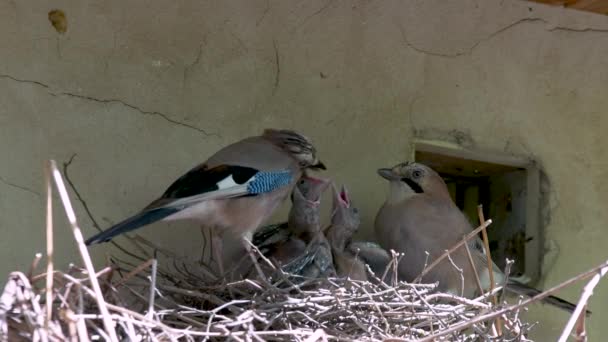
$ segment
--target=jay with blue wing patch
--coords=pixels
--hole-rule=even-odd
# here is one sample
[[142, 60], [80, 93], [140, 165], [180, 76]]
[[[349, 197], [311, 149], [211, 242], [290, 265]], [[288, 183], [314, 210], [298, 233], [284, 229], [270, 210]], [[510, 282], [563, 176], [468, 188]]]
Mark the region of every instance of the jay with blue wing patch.
[[[219, 268], [223, 274], [222, 257], [222, 235], [226, 233], [249, 240], [256, 229], [266, 221], [291, 192], [296, 182], [306, 169], [326, 169], [316, 156], [316, 150], [308, 138], [294, 131], [286, 130], [266, 129], [261, 136], [249, 137], [222, 148], [202, 164], [192, 169], [170, 185], [161, 197], [151, 203], [135, 215], [86, 240], [87, 245], [109, 241], [116, 236], [139, 228], [157, 221], [188, 220], [197, 222], [202, 227], [213, 228], [214, 256]], [[249, 249], [249, 241], [244, 245]]]

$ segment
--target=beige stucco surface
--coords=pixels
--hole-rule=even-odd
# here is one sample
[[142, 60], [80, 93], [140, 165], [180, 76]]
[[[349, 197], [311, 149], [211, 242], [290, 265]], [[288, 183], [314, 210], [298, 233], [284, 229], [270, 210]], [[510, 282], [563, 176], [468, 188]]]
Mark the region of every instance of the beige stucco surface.
[[[408, 158], [414, 136], [460, 142], [472, 147], [536, 157], [545, 172], [547, 255], [541, 287], [551, 286], [607, 258], [608, 189], [608, 17], [511, 0], [457, 1], [434, 0], [416, 1], [60, 1], [1, 0], [0, 5], [0, 189], [0, 274], [27, 268], [35, 252], [44, 252], [44, 220], [43, 161], [53, 157], [61, 165], [75, 155], [68, 167], [69, 177], [82, 198], [75, 203], [85, 235], [95, 232], [83, 208], [84, 201], [95, 219], [104, 227], [136, 211], [164, 190], [172, 180], [225, 144], [270, 127], [296, 128], [312, 138], [329, 169], [327, 174], [348, 185], [363, 214], [363, 236], [372, 236], [371, 223], [387, 189], [374, 170]], [[156, 224], [141, 233], [165, 247], [198, 256], [200, 243], [198, 230], [184, 225]], [[598, 341], [608, 334], [608, 285], [600, 285], [589, 308], [595, 312], [589, 323], [591, 340]], [[538, 341], [553, 341], [568, 316], [547, 307], [534, 307], [529, 319], [541, 321], [535, 335]], [[61, 267], [79, 260], [62, 211], [56, 210], [56, 257]], [[68, 32], [60, 36], [47, 21], [47, 12], [55, 7], [66, 11]], [[559, 293], [574, 301], [580, 292], [578, 286]], [[92, 252], [99, 262], [110, 249], [94, 247]]]

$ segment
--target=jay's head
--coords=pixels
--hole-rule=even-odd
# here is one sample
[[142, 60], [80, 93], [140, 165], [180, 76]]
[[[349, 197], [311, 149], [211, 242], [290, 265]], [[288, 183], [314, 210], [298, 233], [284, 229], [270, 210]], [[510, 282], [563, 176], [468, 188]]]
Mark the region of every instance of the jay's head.
[[316, 150], [309, 138], [291, 130], [266, 129], [262, 136], [280, 147], [290, 154], [298, 163], [301, 169], [318, 169], [325, 170], [326, 168], [324, 164], [320, 161], [316, 155]]
[[449, 199], [449, 193], [446, 185], [440, 175], [429, 167], [423, 164], [414, 162], [406, 162], [395, 165], [393, 168], [382, 168], [377, 171], [380, 176], [388, 180], [391, 184], [391, 191], [399, 192], [409, 196], [422, 193], [435, 196], [447, 196]]

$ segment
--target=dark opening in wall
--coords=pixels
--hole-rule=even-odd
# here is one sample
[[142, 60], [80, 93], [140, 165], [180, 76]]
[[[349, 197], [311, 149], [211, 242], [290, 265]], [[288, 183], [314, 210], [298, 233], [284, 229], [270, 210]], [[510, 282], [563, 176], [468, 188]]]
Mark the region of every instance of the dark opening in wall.
[[533, 282], [539, 279], [543, 245], [539, 217], [540, 194], [539, 183], [539, 171], [534, 162], [527, 158], [465, 149], [457, 145], [421, 140], [415, 141], [415, 160], [425, 164], [436, 170], [445, 180], [453, 199], [457, 205], [467, 216], [474, 227], [479, 225], [477, 210], [478, 203], [483, 205], [485, 218], [491, 218], [493, 222], [488, 229], [492, 259], [503, 270], [506, 258], [515, 260], [510, 273], [515, 276], [525, 275]]

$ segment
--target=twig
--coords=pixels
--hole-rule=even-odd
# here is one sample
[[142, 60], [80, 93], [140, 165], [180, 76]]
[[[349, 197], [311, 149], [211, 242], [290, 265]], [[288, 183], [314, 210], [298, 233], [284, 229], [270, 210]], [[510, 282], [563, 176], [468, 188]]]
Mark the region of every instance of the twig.
[[34, 259], [33, 259], [29, 270], [27, 276], [30, 282], [33, 282], [34, 275], [33, 275], [38, 266], [39, 263], [42, 257], [42, 253], [36, 253]]
[[596, 272], [598, 272], [588, 283], [584, 288], [583, 292], [576, 307], [564, 329], [558, 341], [559, 342], [566, 342], [571, 332], [580, 316], [585, 314], [584, 310], [590, 297], [593, 295], [593, 291], [594, 289], [600, 281], [602, 277], [608, 273], [608, 261], [602, 264], [606, 266], [600, 266]]
[[479, 307], [485, 309], [491, 308], [490, 307], [490, 305], [483, 303], [479, 301], [468, 299], [461, 297], [448, 293], [437, 293], [426, 296], [426, 300], [429, 301], [436, 298], [449, 299], [456, 302], [467, 305], [472, 306]]
[[460, 296], [463, 297], [464, 295], [464, 276], [463, 269], [458, 267], [454, 262], [451, 257], [449, 253], [448, 252], [447, 257], [450, 263], [456, 270], [459, 274], [461, 281], [461, 291]]
[[421, 280], [424, 275], [425, 275], [442, 261], [449, 254], [453, 252], [458, 248], [468, 241], [482, 230], [489, 226], [493, 220], [489, 219], [474, 230], [468, 234], [459, 242], [436, 259], [427, 267], [424, 269], [418, 277], [414, 279], [413, 283], [416, 283]]
[[[494, 273], [494, 265], [491, 257], [491, 253], [489, 245], [489, 240], [486, 227], [481, 230], [483, 240], [485, 253], [486, 254], [487, 262], [488, 273], [490, 282], [489, 287], [489, 291], [492, 292], [495, 286]], [[480, 203], [477, 208], [478, 210], [478, 216], [481, 225], [485, 220], [483, 211], [483, 207]], [[500, 317], [498, 317], [496, 321], [496, 325], [498, 336], [502, 336], [502, 331]], [[495, 306], [498, 302], [496, 296], [491, 296]]]
[[150, 287], [148, 312], [147, 315], [151, 318], [155, 317], [154, 316], [154, 307], [155, 297], [157, 289], [156, 286], [157, 267], [157, 263], [156, 254], [154, 259], [153, 259], [151, 275]]
[[471, 268], [473, 271], [476, 282], [479, 292], [479, 294], [483, 294], [484, 290], [482, 285], [474, 262], [469, 248], [468, 243], [465, 242], [464, 244], [468, 258]]
[[88, 273], [96, 298], [99, 309], [103, 317], [104, 326], [112, 342], [118, 342], [117, 334], [114, 328], [114, 324], [110, 316], [97, 279], [95, 275], [94, 267], [86, 246], [84, 243], [84, 239], [80, 229], [77, 223], [76, 217], [72, 206], [60, 172], [57, 168], [55, 161], [51, 160], [51, 167], [54, 179], [67, 216], [72, 228], [73, 234], [79, 249], [82, 258]]
[[514, 264], [514, 260], [511, 260], [507, 258], [506, 261], [505, 269], [504, 274], [504, 280], [502, 286], [502, 292], [500, 296], [502, 298], [504, 298], [507, 288], [507, 284], [509, 280], [512, 265]]
[[176, 254], [158, 245], [157, 245], [138, 234], [135, 234], [135, 235], [132, 239], [137, 242], [140, 242], [156, 251], [164, 254], [169, 257], [176, 258], [178, 258]]
[[39, 303], [28, 279], [22, 272], [12, 272], [9, 277], [13, 282], [17, 283], [16, 291], [15, 291], [17, 302], [22, 305], [22, 310], [27, 311], [26, 302], [30, 302], [32, 311], [29, 315], [26, 315], [26, 319], [33, 329], [34, 333], [34, 338], [39, 338], [44, 342], [48, 341], [48, 334], [46, 329], [44, 329], [44, 317]]
[[115, 286], [117, 288], [123, 285], [130, 279], [134, 276], [138, 274], [143, 270], [154, 264], [154, 263], [156, 259], [149, 259], [136, 267], [136, 268], [131, 271], [124, 276], [120, 280]]
[[[268, 286], [270, 284], [266, 276], [260, 266], [255, 256], [257, 251], [258, 256], [263, 254], [259, 251], [256, 246], [251, 243], [247, 238], [243, 237], [242, 236], [241, 240], [245, 248], [246, 252], [250, 257], [252, 263], [254, 267], [258, 274], [259, 279]], [[264, 258], [268, 263], [272, 265], [268, 259]]]
[[47, 253], [46, 300], [46, 314], [44, 324], [45, 329], [49, 334], [49, 323], [52, 318], [53, 304], [53, 229], [53, 217], [52, 194], [51, 171], [51, 167], [48, 162], [45, 166], [45, 183], [47, 195], [46, 218], [46, 244]]
[[0, 335], [2, 342], [7, 341], [8, 337], [8, 330], [7, 317], [9, 312], [14, 305], [16, 299], [18, 286], [16, 279], [9, 278], [0, 297]]
[[577, 321], [575, 329], [575, 341], [578, 342], [586, 342], [587, 340], [587, 336], [585, 324], [586, 317], [585, 313], [587, 305], [585, 305], [582, 310]]
[[318, 329], [303, 342], [316, 342], [320, 339], [322, 340], [320, 341], [326, 342], [327, 340], [327, 336], [323, 330], [319, 329]]

